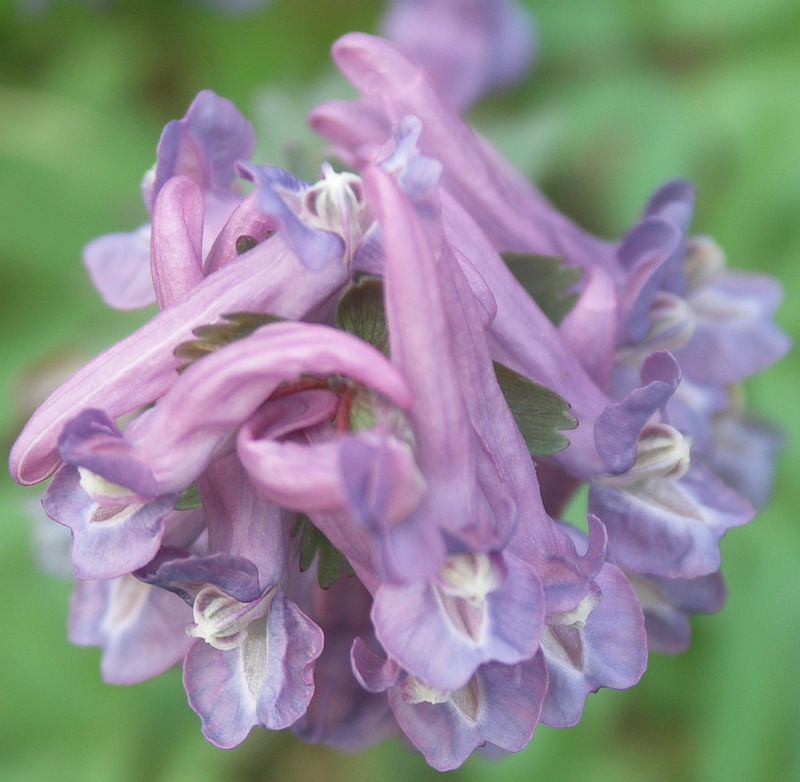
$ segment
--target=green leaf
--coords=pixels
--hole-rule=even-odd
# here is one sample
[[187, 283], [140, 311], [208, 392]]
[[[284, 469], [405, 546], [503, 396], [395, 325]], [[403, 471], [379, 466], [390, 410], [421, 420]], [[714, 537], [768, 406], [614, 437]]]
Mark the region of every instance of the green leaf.
[[509, 269], [517, 280], [554, 324], [559, 325], [568, 312], [572, 309], [578, 297], [577, 293], [564, 293], [580, 280], [582, 273], [579, 267], [563, 265], [562, 259], [551, 256], [521, 253], [507, 252], [501, 254]]
[[577, 421], [567, 412], [570, 408], [569, 403], [553, 391], [522, 376], [501, 364], [495, 362], [494, 367], [499, 384], [531, 455], [535, 457], [549, 455], [559, 452], [569, 445], [569, 440], [559, 431], [577, 428]]
[[259, 244], [258, 240], [249, 235], [241, 235], [236, 239], [235, 246], [237, 257], [254, 248]]
[[350, 571], [349, 564], [346, 560], [327, 538], [311, 521], [305, 514], [299, 514], [292, 530], [292, 537], [299, 537], [299, 568], [301, 572], [306, 572], [312, 565], [314, 561], [318, 556], [317, 577], [321, 589], [328, 589], [336, 583], [343, 561], [346, 569]]
[[192, 483], [178, 495], [175, 505], [175, 510], [190, 510], [201, 506], [201, 502], [198, 487], [196, 483]]
[[388, 355], [388, 333], [383, 304], [383, 293], [382, 282], [377, 278], [365, 276], [346, 290], [338, 302], [336, 314], [336, 327], [357, 336]]
[[174, 351], [175, 356], [188, 362], [178, 370], [183, 371], [190, 364], [221, 347], [248, 336], [259, 327], [284, 320], [281, 317], [266, 313], [244, 312], [236, 312], [222, 315], [222, 321], [212, 324], [200, 326], [192, 330], [197, 339], [178, 344]]
[[375, 406], [376, 402], [375, 398], [369, 390], [365, 389], [356, 392], [352, 399], [348, 420], [349, 427], [352, 432], [358, 432], [373, 427], [377, 421]]

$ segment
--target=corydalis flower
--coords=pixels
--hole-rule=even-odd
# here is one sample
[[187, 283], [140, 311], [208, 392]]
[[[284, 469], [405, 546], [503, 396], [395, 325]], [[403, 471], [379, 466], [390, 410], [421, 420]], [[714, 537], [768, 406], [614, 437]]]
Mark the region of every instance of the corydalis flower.
[[[775, 289], [757, 284], [756, 307], [743, 292], [725, 303], [730, 312], [738, 312], [728, 332], [724, 321], [708, 322], [710, 310], [699, 318], [693, 314], [714, 275], [683, 270], [696, 267], [697, 245], [686, 238], [694, 197], [691, 187], [680, 179], [665, 185], [650, 200], [639, 223], [617, 244], [592, 238], [560, 214], [458, 119], [426, 80], [419, 67], [386, 41], [353, 33], [336, 43], [333, 56], [361, 94], [358, 103], [326, 103], [312, 113], [312, 123], [355, 163], [370, 156], [375, 137], [405, 113], [414, 113], [422, 122], [420, 149], [443, 162], [442, 191], [445, 230], [449, 240], [469, 258], [482, 279], [483, 287], [472, 286], [476, 296], [491, 290], [496, 311], [490, 325], [493, 358], [569, 397], [579, 424], [570, 448], [555, 458], [567, 473], [597, 480], [594, 496], [608, 496], [602, 475], [626, 473], [634, 467], [641, 429], [649, 420], [667, 422], [687, 395], [680, 387], [684, 365], [660, 356], [659, 348], [673, 348], [679, 361], [686, 356], [686, 389], [713, 398], [736, 372], [737, 379], [780, 357], [789, 343], [768, 320], [777, 299]], [[604, 502], [600, 516], [610, 525], [611, 551], [621, 551], [615, 524], [645, 514], [651, 533], [638, 539], [655, 557], [638, 559], [665, 574], [691, 578], [715, 571], [720, 559], [716, 541], [724, 529], [747, 520], [752, 513], [747, 504], [693, 464], [692, 469], [651, 479], [632, 505], [630, 490], [617, 491], [614, 502]], [[576, 303], [555, 332], [496, 254], [508, 251], [555, 254], [584, 271]], [[762, 347], [726, 362], [713, 382], [694, 383], [695, 368], [687, 338], [696, 330], [698, 339], [732, 340], [746, 319], [747, 340]], [[679, 423], [690, 440], [709, 427], [702, 418], [721, 410], [705, 403], [706, 413], [682, 416]], [[685, 568], [658, 562], [656, 541], [666, 536], [674, 562], [683, 556]], [[618, 356], [629, 358], [637, 355], [636, 373], [619, 383]], [[344, 121], [346, 115], [363, 117], [358, 127]], [[556, 359], [557, 355], [577, 359], [577, 366]], [[745, 357], [759, 352], [758, 364]], [[623, 537], [631, 543], [631, 525]], [[688, 498], [675, 506], [677, 496]], [[694, 281], [687, 292], [687, 276]]]
[[423, 67], [438, 91], [451, 106], [461, 113], [486, 92], [506, 86], [519, 77], [532, 62], [535, 52], [535, 44], [531, 23], [521, 8], [510, 0], [391, 0], [382, 26], [385, 36], [394, 41], [413, 59]]
[[[186, 692], [209, 741], [226, 748], [241, 742], [253, 727], [292, 728], [299, 737], [358, 749], [393, 731], [402, 733], [439, 769], [456, 768], [479, 746], [516, 752], [529, 741], [538, 722], [564, 727], [579, 721], [589, 692], [635, 685], [645, 667], [648, 648], [674, 652], [688, 645], [690, 613], [716, 610], [723, 600], [718, 537], [753, 513], [748, 503], [713, 477], [730, 437], [747, 433], [746, 419], [729, 404], [730, 386], [780, 355], [786, 341], [769, 320], [778, 295], [767, 279], [754, 286], [720, 269], [707, 242], [686, 237], [694, 196], [689, 184], [676, 180], [657, 192], [636, 224], [619, 243], [595, 239], [561, 215], [465, 126], [418, 66], [385, 40], [354, 34], [335, 44], [335, 58], [362, 93], [357, 104], [327, 104], [314, 111], [313, 123], [338, 145], [352, 172], [325, 165], [316, 184], [250, 161], [252, 129], [231, 105], [205, 92], [182, 119], [167, 126], [144, 194], [153, 217], [146, 265], [158, 315], [69, 378], [35, 413], [11, 451], [11, 474], [24, 484], [54, 476], [43, 502], [48, 513], [73, 533], [72, 562], [81, 582], [73, 599], [70, 635], [75, 642], [102, 646], [105, 679], [135, 682], [182, 660]], [[586, 533], [554, 518], [581, 483], [590, 485]], [[697, 355], [713, 343], [724, 360], [704, 367]], [[752, 340], [742, 356], [723, 358], [741, 340]], [[111, 247], [108, 269], [129, 251]], [[237, 176], [251, 185], [247, 196], [235, 190]]]
[[[187, 212], [201, 224], [199, 240], [207, 233], [205, 241], [208, 246], [240, 199], [231, 187], [234, 179], [234, 162], [249, 158], [254, 144], [253, 128], [231, 103], [207, 90], [198, 94], [183, 119], [167, 123], [157, 147], [157, 161], [142, 181], [142, 196], [148, 211], [152, 216], [159, 192], [171, 177], [183, 174], [195, 182], [203, 196]], [[113, 234], [96, 239], [84, 249], [84, 260], [93, 281], [107, 303], [121, 309], [143, 307], [155, 301], [156, 297], [150, 273], [150, 226], [146, 225], [129, 234]]]

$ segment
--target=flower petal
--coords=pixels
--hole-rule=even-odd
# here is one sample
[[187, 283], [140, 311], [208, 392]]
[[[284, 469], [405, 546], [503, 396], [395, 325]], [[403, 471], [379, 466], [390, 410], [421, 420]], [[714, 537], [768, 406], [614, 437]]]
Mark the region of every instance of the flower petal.
[[150, 244], [151, 226], [147, 224], [129, 233], [117, 233], [101, 236], [88, 243], [83, 250], [83, 261], [87, 268], [93, 284], [101, 294], [106, 304], [118, 309], [136, 309], [150, 305], [156, 300], [150, 269]]
[[192, 329], [213, 322], [226, 313], [247, 310], [267, 312], [286, 317], [300, 317], [343, 284], [347, 274], [346, 270], [332, 266], [321, 272], [308, 272], [277, 235], [243, 257], [240, 262], [231, 264], [208, 277], [182, 300], [161, 313], [128, 337], [112, 346], [91, 361], [53, 392], [31, 418], [13, 446], [9, 463], [12, 475], [17, 482], [27, 485], [43, 481], [57, 468], [56, 440], [65, 422], [83, 408], [97, 406], [113, 417], [129, 412], [160, 397], [176, 378], [174, 350], [177, 345], [193, 338]]
[[153, 208], [153, 218], [151, 240], [151, 267], [153, 284], [160, 309], [164, 309], [179, 300], [202, 281], [202, 246], [204, 207], [202, 190], [195, 181], [185, 176], [176, 176], [167, 181], [157, 195]]
[[184, 665], [184, 682], [190, 705], [201, 717], [203, 734], [211, 743], [223, 748], [230, 748], [242, 742], [254, 725], [276, 730], [288, 727], [304, 714], [314, 692], [313, 673], [314, 662], [323, 650], [323, 636], [321, 630], [310, 620], [279, 590], [273, 599], [267, 617], [253, 622], [248, 629], [245, 641], [235, 649], [221, 650], [199, 640], [190, 649]]
[[192, 618], [191, 609], [176, 596], [155, 587], [149, 586], [128, 574], [117, 579], [105, 580], [78, 580], [70, 603], [69, 639], [72, 644], [102, 646], [101, 670], [104, 681], [113, 684], [134, 684], [158, 675], [183, 658], [192, 642], [183, 630]]
[[474, 749], [488, 743], [511, 752], [519, 751], [529, 743], [537, 723], [546, 688], [547, 674], [541, 653], [526, 662], [512, 666], [493, 663], [482, 666], [462, 692], [451, 693], [445, 701], [431, 702], [409, 700], [403, 683], [389, 692], [390, 703], [401, 729], [434, 768], [443, 771], [456, 768], [464, 762]]

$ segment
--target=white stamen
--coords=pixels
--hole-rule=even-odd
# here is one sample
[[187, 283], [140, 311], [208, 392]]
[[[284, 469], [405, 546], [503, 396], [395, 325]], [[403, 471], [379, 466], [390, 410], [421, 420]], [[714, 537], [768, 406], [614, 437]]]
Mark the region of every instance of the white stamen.
[[215, 648], [222, 650], [234, 649], [242, 644], [247, 636], [247, 629], [251, 622], [267, 615], [272, 601], [277, 590], [276, 586], [269, 589], [260, 598], [248, 603], [239, 602], [215, 586], [208, 585], [198, 593], [193, 606], [194, 623], [185, 630], [189, 636], [201, 638]]
[[551, 625], [572, 626], [579, 630], [584, 628], [591, 613], [600, 601], [600, 597], [592, 591], [590, 591], [572, 611], [559, 614], [552, 614], [547, 617], [547, 624]]
[[482, 605], [487, 595], [497, 588], [497, 582], [491, 567], [489, 557], [484, 554], [463, 554], [449, 557], [446, 562], [440, 574], [441, 587], [442, 591], [451, 596], [467, 600], [475, 606]]
[[638, 439], [636, 463], [629, 471], [616, 475], [605, 475], [595, 479], [599, 482], [619, 487], [630, 486], [657, 479], [665, 479], [669, 481], [676, 481], [683, 477], [689, 469], [691, 458], [691, 440], [669, 424], [658, 423], [645, 426]]
[[412, 704], [425, 703], [438, 704], [447, 702], [452, 697], [450, 693], [431, 687], [422, 681], [412, 676], [408, 676], [402, 683], [402, 696], [405, 701]]
[[304, 220], [312, 226], [337, 233], [343, 237], [346, 246], [345, 263], [349, 263], [352, 258], [352, 253], [362, 238], [371, 220], [367, 214], [367, 207], [362, 198], [363, 183], [359, 176], [350, 172], [337, 172], [327, 163], [323, 163], [322, 168], [323, 179], [314, 184], [307, 192], [305, 198], [309, 214], [304, 216]]

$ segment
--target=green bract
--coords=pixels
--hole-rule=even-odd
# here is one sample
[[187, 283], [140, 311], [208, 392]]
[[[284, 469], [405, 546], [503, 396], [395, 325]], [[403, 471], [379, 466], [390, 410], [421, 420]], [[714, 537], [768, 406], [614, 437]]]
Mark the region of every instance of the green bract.
[[495, 362], [494, 366], [499, 384], [522, 435], [532, 456], [541, 456], [555, 454], [569, 446], [569, 440], [559, 431], [575, 429], [578, 422], [567, 412], [570, 408], [570, 404], [553, 391], [522, 376], [501, 364]]
[[536, 302], [540, 308], [555, 325], [559, 325], [572, 308], [578, 297], [578, 292], [565, 293], [580, 280], [582, 274], [581, 269], [575, 266], [566, 266], [560, 258], [552, 256], [524, 253], [506, 252], [501, 254], [509, 269], [521, 285]]
[[336, 326], [359, 337], [388, 355], [389, 349], [388, 333], [383, 306], [383, 285], [379, 279], [372, 277], [364, 277], [348, 288], [339, 301], [336, 312]]
[[180, 368], [182, 370], [192, 363], [218, 348], [249, 335], [259, 327], [284, 320], [281, 317], [265, 313], [245, 312], [223, 314], [223, 321], [213, 324], [196, 327], [192, 333], [199, 338], [179, 344], [174, 350], [174, 354], [177, 358], [186, 360], [187, 363]]

